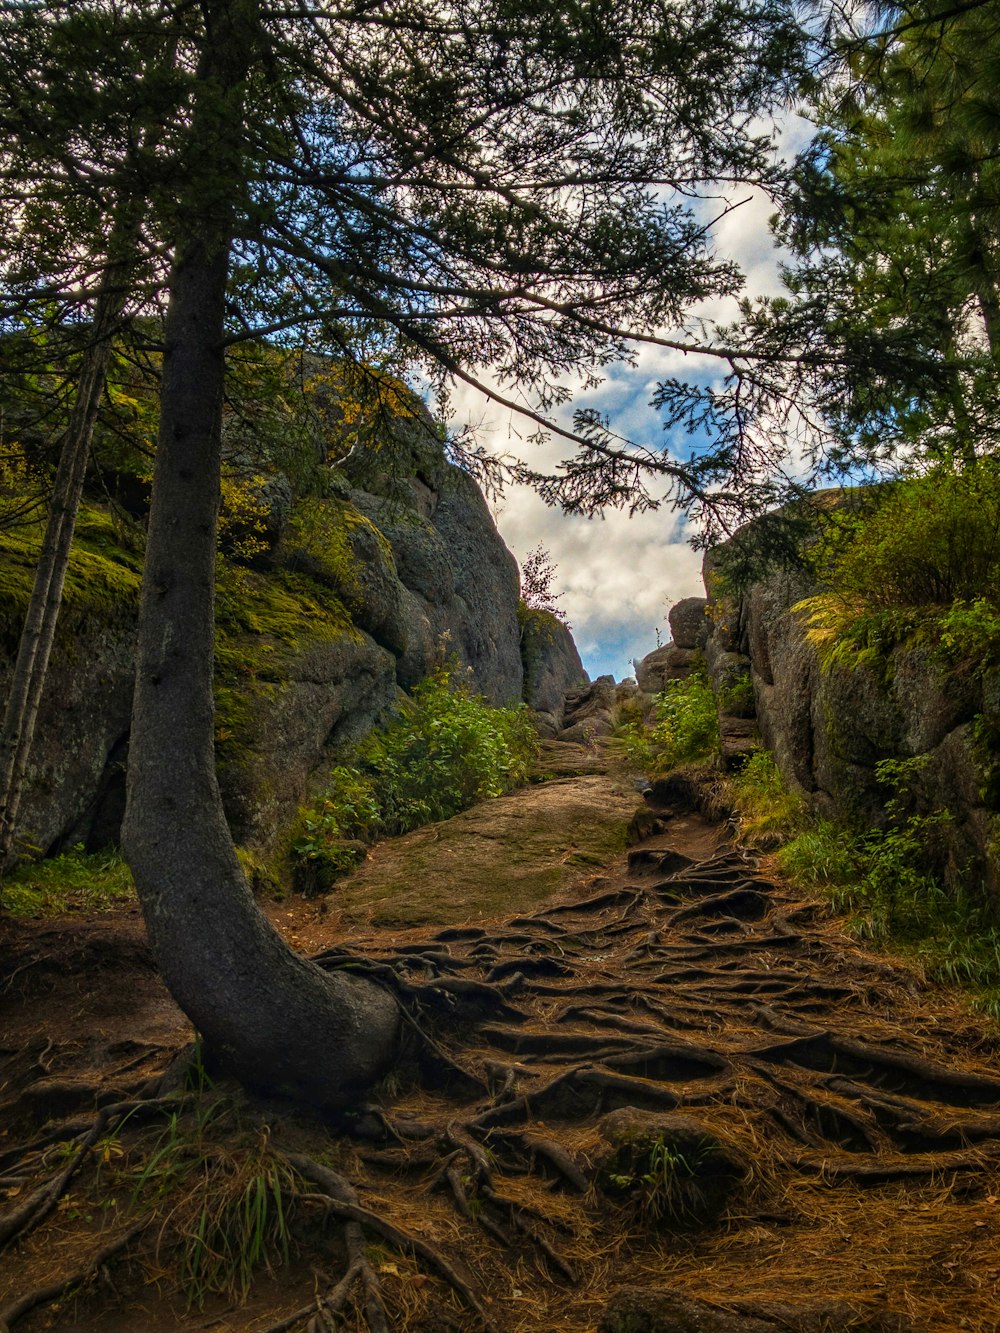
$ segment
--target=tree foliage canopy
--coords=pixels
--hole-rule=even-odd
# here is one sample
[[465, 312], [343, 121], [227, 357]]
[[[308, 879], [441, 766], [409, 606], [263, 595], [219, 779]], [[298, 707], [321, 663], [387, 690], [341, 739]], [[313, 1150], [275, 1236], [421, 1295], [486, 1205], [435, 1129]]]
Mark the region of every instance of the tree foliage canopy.
[[913, 6], [877, 6], [837, 14], [820, 74], [808, 82], [804, 110], [817, 126], [815, 135], [796, 163], [774, 229], [786, 248], [786, 296], [741, 303], [740, 323], [715, 333], [731, 354], [726, 382], [707, 387], [669, 380], [657, 395], [669, 423], [707, 431], [714, 442], [701, 461], [708, 475], [727, 492], [734, 518], [781, 502], [823, 480], [861, 480], [922, 460], [968, 466], [994, 449], [1000, 420], [997, 378], [1000, 278], [1000, 103], [996, 75], [1000, 9], [990, 0], [948, 8], [925, 0]]
[[[33, 322], [88, 318], [115, 222], [126, 202], [141, 200], [142, 234], [130, 311], [163, 292], [176, 231], [193, 207], [232, 237], [226, 337], [269, 337], [425, 375], [441, 387], [472, 379], [551, 430], [551, 413], [613, 362], [633, 356], [637, 338], [654, 328], [681, 324], [692, 301], [738, 291], [740, 277], [732, 262], [715, 254], [699, 195], [724, 183], [774, 181], [772, 146], [757, 117], [790, 88], [802, 36], [784, 0], [649, 3], [582, 0], [536, 7], [493, 0], [304, 6], [250, 2], [181, 6], [130, 0], [110, 5], [62, 0], [8, 8], [1, 18], [0, 125], [4, 132], [0, 202], [10, 221], [0, 249], [0, 310]], [[581, 451], [552, 498], [585, 508], [644, 497], [643, 467], [670, 478], [684, 473], [657, 449], [630, 449], [591, 418], [565, 432]], [[213, 30], [239, 69], [231, 80], [205, 64]]]

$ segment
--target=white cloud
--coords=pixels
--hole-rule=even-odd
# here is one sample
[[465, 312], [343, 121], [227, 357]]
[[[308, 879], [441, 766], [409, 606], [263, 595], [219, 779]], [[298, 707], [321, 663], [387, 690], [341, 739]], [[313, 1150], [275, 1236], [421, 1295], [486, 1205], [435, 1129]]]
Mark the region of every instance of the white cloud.
[[[515, 487], [494, 506], [500, 532], [520, 563], [539, 543], [547, 549], [558, 570], [556, 585], [585, 665], [592, 676], [609, 672], [620, 678], [630, 672], [630, 659], [643, 656], [668, 636], [666, 621], [669, 604], [685, 596], [702, 595], [701, 554], [691, 550], [680, 516], [667, 507], [634, 517], [616, 511], [594, 521], [548, 509], [528, 488]], [[719, 362], [648, 344], [639, 347], [636, 367], [610, 366], [603, 384], [582, 394], [558, 416], [568, 424], [574, 406], [588, 405], [608, 414], [614, 430], [652, 449], [666, 444], [658, 414], [648, 405], [658, 382], [672, 375], [688, 378], [718, 375]], [[717, 254], [736, 260], [746, 276], [746, 291], [754, 296], [780, 292], [777, 251], [768, 225], [775, 205], [763, 192], [746, 187], [734, 193], [733, 200], [746, 200], [719, 220], [713, 232]], [[478, 423], [481, 440], [496, 451], [516, 454], [538, 470], [550, 469], [574, 450], [570, 442], [554, 438], [541, 448], [525, 443], [534, 427], [468, 386], [458, 386], [452, 396], [455, 424]], [[810, 126], [793, 116], [781, 131], [785, 154], [798, 152], [809, 138]], [[694, 313], [699, 318], [727, 320], [735, 318], [735, 303], [731, 299], [702, 303]], [[677, 453], [687, 453], [688, 441], [683, 436], [676, 443]], [[718, 201], [705, 201], [704, 209], [719, 208]], [[676, 336], [676, 331], [664, 330], [662, 336]]]

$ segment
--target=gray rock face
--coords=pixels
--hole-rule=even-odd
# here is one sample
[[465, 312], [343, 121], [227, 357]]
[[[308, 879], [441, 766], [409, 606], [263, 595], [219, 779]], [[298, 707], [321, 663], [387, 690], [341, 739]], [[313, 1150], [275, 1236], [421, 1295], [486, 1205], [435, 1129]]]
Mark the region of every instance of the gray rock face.
[[494, 704], [513, 704], [522, 698], [523, 669], [521, 664], [517, 610], [519, 598], [519, 573], [516, 562], [500, 537], [481, 492], [472, 478], [456, 469], [450, 469], [431, 520], [447, 551], [454, 570], [455, 599], [449, 609], [449, 629], [457, 652], [468, 662], [480, 690]]
[[287, 678], [276, 692], [258, 698], [252, 715], [232, 758], [220, 750], [219, 777], [228, 822], [238, 842], [266, 848], [289, 823], [308, 795], [310, 777], [337, 746], [361, 739], [396, 700], [395, 658], [367, 635], [354, 629], [331, 641], [321, 641], [304, 648], [287, 667]]
[[[995, 884], [990, 847], [995, 838], [996, 816], [983, 800], [988, 778], [970, 726], [977, 713], [989, 717], [990, 683], [946, 676], [922, 646], [898, 646], [878, 672], [868, 665], [822, 667], [795, 604], [819, 591], [800, 574], [781, 572], [762, 577], [737, 599], [720, 599], [705, 652], [712, 681], [719, 691], [749, 672], [761, 739], [792, 786], [806, 794], [817, 813], [873, 824], [883, 822], [890, 791], [875, 775], [880, 760], [923, 758], [917, 793], [921, 812], [950, 809], [954, 820], [947, 836], [946, 874], [973, 864], [992, 895], [1000, 900], [1000, 885]], [[718, 557], [710, 552], [705, 565], [706, 586], [712, 590]]]
[[589, 677], [584, 668], [570, 630], [553, 615], [547, 612], [534, 610], [521, 615], [521, 655], [524, 673], [524, 701], [537, 713], [545, 715], [548, 725], [558, 730], [563, 723], [566, 693], [589, 683]]
[[399, 661], [399, 683], [407, 688], [425, 676], [442, 657], [453, 653], [472, 673], [477, 688], [494, 704], [510, 704], [521, 699], [523, 679], [517, 617], [519, 578], [516, 562], [498, 534], [485, 501], [474, 480], [455, 468], [443, 466], [433, 478], [420, 481], [413, 507], [402, 505], [399, 495], [383, 496], [360, 490], [350, 492], [353, 505], [373, 522], [389, 543], [400, 588], [408, 639]]
[[697, 656], [695, 650], [671, 642], [654, 650], [636, 664], [636, 679], [639, 689], [646, 693], [654, 694], [663, 692], [668, 681], [683, 679], [689, 674]]
[[707, 616], [708, 598], [690, 597], [679, 600], [672, 606], [668, 615], [668, 620], [673, 641], [678, 648], [691, 649], [701, 649], [705, 645], [711, 626]]
[[[429, 448], [425, 430], [414, 445], [411, 473], [393, 494], [350, 488], [349, 480], [333, 478], [327, 497], [293, 502], [286, 486], [277, 486], [269, 570], [254, 569], [237, 612], [243, 626], [228, 643], [237, 660], [226, 676], [218, 715], [220, 778], [228, 818], [238, 839], [263, 848], [272, 842], [306, 797], [311, 773], [330, 764], [334, 747], [363, 735], [396, 699], [398, 686], [411, 687], [450, 654], [470, 669], [475, 686], [495, 705], [521, 701], [523, 677], [518, 616], [519, 576], [515, 560], [501, 540], [477, 484]], [[67, 841], [99, 846], [116, 838], [123, 811], [124, 771], [131, 708], [138, 577], [118, 564], [108, 564], [115, 588], [127, 586], [131, 602], [104, 593], [78, 615], [65, 614], [36, 735], [38, 744], [21, 813], [26, 839], [46, 852]], [[545, 664], [538, 687], [546, 697], [585, 677], [571, 641]], [[253, 581], [274, 579], [279, 621], [254, 628]], [[17, 629], [0, 652], [0, 686], [10, 674]], [[20, 625], [21, 610], [0, 603], [0, 624]], [[324, 631], [320, 606], [333, 606]], [[305, 595], [306, 606], [280, 600]]]
[[[130, 722], [133, 686], [136, 615], [135, 607], [124, 607], [111, 619], [67, 623], [60, 634], [51, 660], [36, 730], [27, 785], [22, 799], [20, 843], [48, 852], [80, 842], [92, 847], [106, 841], [109, 823], [115, 837], [124, 809], [124, 758]], [[0, 697], [7, 697], [13, 661], [7, 659], [0, 675]]]

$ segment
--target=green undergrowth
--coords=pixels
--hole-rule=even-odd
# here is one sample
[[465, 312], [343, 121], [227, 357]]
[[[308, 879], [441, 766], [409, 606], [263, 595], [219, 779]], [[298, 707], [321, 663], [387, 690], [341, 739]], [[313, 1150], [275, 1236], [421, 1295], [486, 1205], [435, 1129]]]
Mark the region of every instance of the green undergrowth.
[[309, 891], [324, 890], [363, 858], [365, 846], [380, 836], [404, 833], [427, 823], [447, 819], [478, 801], [505, 793], [526, 781], [536, 752], [537, 736], [526, 707], [496, 708], [486, 703], [456, 666], [447, 664], [416, 686], [396, 717], [383, 729], [372, 733], [330, 773], [327, 783], [301, 814], [301, 830], [293, 844], [299, 885]]
[[202, 1309], [208, 1296], [221, 1295], [238, 1304], [246, 1302], [256, 1275], [262, 1271], [272, 1273], [288, 1261], [293, 1247], [294, 1195], [302, 1184], [286, 1161], [270, 1149], [268, 1128], [245, 1121], [237, 1105], [208, 1086], [187, 1113], [175, 1112], [148, 1145], [144, 1158], [133, 1152], [125, 1155], [116, 1173], [118, 1187], [131, 1191], [132, 1201], [162, 1218], [157, 1235], [156, 1266], [169, 1275], [189, 1308]]
[[889, 792], [886, 827], [860, 830], [839, 822], [812, 816], [803, 797], [788, 790], [770, 753], [758, 750], [728, 783], [728, 795], [744, 842], [777, 850], [778, 865], [795, 885], [824, 894], [833, 910], [846, 916], [850, 930], [860, 938], [899, 951], [918, 962], [931, 979], [958, 985], [971, 992], [975, 1005], [1000, 1020], [1000, 932], [967, 877], [946, 885], [936, 866], [943, 863], [943, 842], [952, 816], [946, 811], [915, 815], [910, 808], [908, 793], [921, 761], [884, 761], [875, 771]]
[[994, 460], [984, 459], [962, 472], [943, 465], [922, 476], [912, 477], [859, 494], [854, 503], [831, 512], [803, 554], [821, 590], [796, 606], [825, 669], [868, 667], [887, 684], [892, 674], [892, 652], [902, 645], [926, 647], [942, 672], [982, 673], [1000, 666], [1000, 471]]
[[703, 664], [695, 667], [686, 679], [667, 682], [665, 690], [656, 696], [650, 717], [646, 719], [635, 705], [625, 708], [616, 725], [613, 737], [613, 747], [628, 764], [650, 773], [663, 772], [681, 765], [704, 760], [717, 753], [719, 747], [718, 704]]
[[11, 916], [26, 919], [57, 917], [65, 914], [102, 912], [137, 901], [130, 871], [118, 853], [109, 851], [88, 855], [78, 848], [58, 856], [36, 861], [23, 861], [4, 879], [2, 890], [4, 908]]

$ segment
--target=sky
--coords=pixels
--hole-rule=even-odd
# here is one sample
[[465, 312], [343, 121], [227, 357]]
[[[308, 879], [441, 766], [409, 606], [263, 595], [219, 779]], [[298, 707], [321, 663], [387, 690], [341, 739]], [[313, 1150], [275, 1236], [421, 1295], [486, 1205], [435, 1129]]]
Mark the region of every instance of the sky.
[[[633, 663], [670, 638], [667, 616], [671, 604], [685, 597], [705, 595], [701, 577], [702, 554], [689, 545], [690, 528], [669, 506], [629, 518], [628, 514], [611, 510], [602, 518], [588, 519], [547, 508], [531, 489], [519, 485], [490, 503], [501, 534], [520, 564], [541, 543], [556, 567], [555, 589], [590, 677], [611, 673], [618, 681], [634, 673]], [[689, 379], [698, 373], [697, 359], [662, 348], [643, 346], [636, 367], [612, 367], [603, 386], [580, 396], [557, 416], [568, 425], [576, 407], [593, 406], [607, 413], [616, 429], [651, 448], [666, 442], [659, 416], [649, 404], [658, 382], [676, 372]], [[746, 200], [715, 228], [716, 250], [737, 260], [745, 275], [748, 294], [759, 295], [779, 291], [778, 256], [768, 225], [774, 206], [764, 195], [747, 188], [735, 197]], [[540, 471], [573, 451], [566, 440], [539, 447], [525, 443], [532, 427], [465, 385], [452, 393], [453, 427], [474, 423], [480, 440], [494, 451], [518, 454]], [[698, 315], [732, 318], [732, 306], [721, 303], [699, 307]], [[805, 125], [785, 135], [785, 149], [795, 151], [805, 137]], [[719, 374], [714, 362], [703, 357], [703, 374]], [[681, 437], [674, 452], [686, 454], [689, 448]]]

